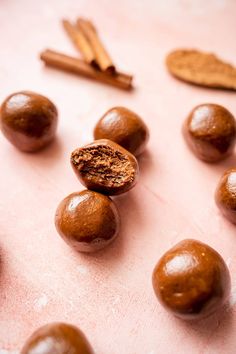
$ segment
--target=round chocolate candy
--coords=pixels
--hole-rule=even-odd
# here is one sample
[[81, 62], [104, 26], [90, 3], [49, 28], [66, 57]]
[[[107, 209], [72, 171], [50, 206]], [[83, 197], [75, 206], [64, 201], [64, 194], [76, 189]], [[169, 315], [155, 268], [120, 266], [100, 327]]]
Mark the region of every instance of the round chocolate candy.
[[74, 354], [94, 354], [94, 353], [88, 341], [82, 331], [74, 326], [68, 324], [62, 323], [53, 323], [44, 326], [37, 330], [27, 341], [21, 351], [21, 354]]
[[47, 98], [41, 95], [28, 91], [21, 91], [23, 92], [18, 92], [11, 95], [5, 99], [1, 106], [0, 116], [1, 128], [2, 132], [9, 141], [20, 150], [27, 152], [35, 152], [47, 146], [53, 139], [55, 135], [57, 126], [58, 116], [57, 110], [54, 104]]
[[106, 112], [98, 122], [95, 127], [94, 132], [94, 139], [107, 139], [111, 140], [115, 142], [129, 151], [133, 154], [137, 156], [143, 152], [147, 144], [149, 137], [149, 132], [147, 127], [143, 120], [135, 113], [128, 109], [123, 107], [114, 107]]
[[55, 224], [58, 232], [65, 242], [79, 251], [84, 252], [93, 252], [102, 249], [113, 241], [119, 232], [120, 224], [120, 218], [116, 204], [107, 196], [93, 191], [85, 190], [84, 191], [71, 194], [61, 201], [57, 209], [55, 217]]
[[218, 207], [224, 216], [230, 221], [235, 224], [236, 224], [236, 168], [231, 168], [233, 169], [228, 169], [223, 175], [220, 180], [216, 189], [215, 196], [215, 200]]
[[153, 287], [157, 297], [164, 307], [178, 317], [185, 319], [199, 319], [206, 317], [222, 307], [228, 298], [230, 290], [230, 278], [229, 271], [222, 257], [213, 249], [209, 246], [196, 240], [187, 239], [177, 244], [163, 255], [155, 267], [153, 274]]
[[225, 108], [219, 105], [213, 104], [202, 104], [194, 108], [186, 120], [183, 127], [183, 133], [187, 143], [197, 157], [207, 162], [216, 162], [225, 158], [233, 152], [236, 140], [236, 124], [234, 116]]
[[71, 164], [77, 176], [83, 185], [92, 190], [108, 195], [117, 195], [126, 192], [136, 185], [139, 170], [136, 158], [129, 152], [116, 143], [106, 139], [101, 139], [73, 151], [71, 155]]

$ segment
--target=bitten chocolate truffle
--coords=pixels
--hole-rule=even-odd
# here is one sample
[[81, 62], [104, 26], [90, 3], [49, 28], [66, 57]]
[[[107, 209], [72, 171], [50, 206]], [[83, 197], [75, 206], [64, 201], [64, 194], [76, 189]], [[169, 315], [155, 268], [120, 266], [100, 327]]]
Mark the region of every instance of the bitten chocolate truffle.
[[93, 191], [86, 190], [81, 192], [73, 193], [66, 197], [58, 206], [55, 217], [55, 224], [58, 232], [65, 242], [79, 251], [84, 252], [93, 252], [103, 248], [112, 242], [118, 234], [120, 226], [120, 217], [115, 203], [107, 196]]
[[28, 91], [21, 91], [23, 92], [18, 92], [11, 95], [5, 99], [1, 106], [0, 114], [1, 130], [4, 135], [14, 146], [23, 151], [28, 152], [35, 152], [47, 146], [53, 139], [55, 135], [57, 126], [58, 116], [57, 110], [54, 104], [47, 98], [41, 95]]
[[201, 104], [193, 109], [183, 125], [183, 134], [188, 145], [197, 157], [207, 162], [216, 162], [225, 158], [232, 153], [235, 146], [236, 138], [236, 124], [234, 116], [225, 108], [219, 105], [213, 104]]
[[164, 307], [178, 317], [185, 319], [200, 319], [206, 317], [222, 307], [229, 297], [230, 289], [230, 277], [228, 269], [223, 259], [214, 249], [207, 245], [196, 240], [187, 239], [177, 244], [163, 255], [155, 267], [153, 274], [153, 287], [158, 299]]
[[123, 107], [114, 107], [106, 112], [101, 118], [96, 125], [94, 131], [94, 139], [107, 139], [111, 140], [115, 142], [129, 151], [133, 154], [137, 156], [143, 152], [147, 144], [149, 137], [149, 132], [147, 127], [143, 120], [135, 113], [128, 109]]
[[62, 323], [53, 323], [44, 326], [37, 330], [27, 341], [21, 351], [21, 354], [86, 354], [94, 354], [93, 350], [90, 345], [83, 332], [74, 326], [68, 324]]
[[79, 148], [72, 152], [71, 157], [71, 164], [77, 176], [83, 185], [92, 190], [108, 195], [117, 195], [126, 192], [135, 186], [138, 176], [139, 170], [136, 158], [130, 153], [119, 145], [107, 139], [102, 139], [94, 141], [94, 142], [83, 147]]
[[215, 196], [215, 200], [218, 207], [224, 216], [230, 221], [235, 224], [236, 224], [236, 168], [231, 168], [233, 169], [228, 169], [223, 175], [220, 180], [216, 189]]

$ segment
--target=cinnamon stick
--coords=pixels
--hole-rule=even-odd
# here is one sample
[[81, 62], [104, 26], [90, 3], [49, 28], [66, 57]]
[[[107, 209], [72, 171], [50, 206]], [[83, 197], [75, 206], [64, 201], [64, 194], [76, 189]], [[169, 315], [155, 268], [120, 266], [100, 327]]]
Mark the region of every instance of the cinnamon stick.
[[81, 31], [79, 31], [77, 27], [67, 20], [63, 19], [62, 22], [64, 28], [69, 37], [72, 41], [77, 49], [80, 51], [84, 58], [87, 63], [97, 67], [97, 65], [94, 52], [92, 49], [90, 44], [87, 39], [83, 34]]
[[101, 70], [106, 72], [113, 73], [115, 72], [115, 67], [113, 63], [111, 58], [106, 50], [103, 45], [93, 24], [90, 21], [80, 18], [77, 21], [77, 27], [84, 35], [90, 43], [92, 49], [93, 49], [95, 56], [97, 62]]
[[111, 75], [105, 72], [102, 72], [94, 68], [82, 60], [54, 51], [50, 50], [46, 50], [41, 53], [40, 57], [43, 62], [47, 65], [61, 70], [74, 73], [78, 75], [90, 78], [96, 80], [94, 81], [99, 81], [122, 89], [129, 90], [132, 88], [132, 76], [122, 73], [116, 72], [116, 75]]

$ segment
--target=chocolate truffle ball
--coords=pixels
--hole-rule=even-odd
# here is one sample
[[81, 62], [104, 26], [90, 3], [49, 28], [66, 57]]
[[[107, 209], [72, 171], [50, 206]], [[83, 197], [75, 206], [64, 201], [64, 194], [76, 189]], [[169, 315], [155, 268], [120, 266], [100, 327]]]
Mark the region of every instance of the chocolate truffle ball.
[[77, 176], [83, 185], [92, 190], [108, 195], [117, 195], [126, 192], [135, 186], [138, 176], [139, 170], [136, 158], [130, 153], [119, 145], [107, 139], [96, 140], [96, 141], [81, 148], [79, 148], [72, 152], [71, 157], [71, 164]]
[[49, 144], [54, 138], [57, 126], [57, 110], [54, 104], [47, 98], [41, 95], [28, 91], [22, 91], [11, 95], [5, 99], [1, 106], [0, 115], [1, 128], [2, 132], [9, 141], [20, 150], [27, 152], [34, 152], [43, 148]]
[[230, 290], [230, 277], [228, 269], [222, 257], [213, 249], [209, 246], [196, 240], [187, 239], [177, 244], [163, 255], [155, 267], [153, 274], [153, 287], [157, 297], [164, 307], [178, 317], [185, 319], [199, 319], [206, 317], [222, 307], [228, 298]]
[[236, 224], [236, 168], [231, 168], [233, 169], [228, 169], [223, 175], [220, 180], [216, 189], [215, 196], [215, 200], [218, 207], [224, 216], [230, 221], [235, 224]]
[[37, 330], [28, 340], [25, 344], [20, 354], [85, 354], [94, 354], [94, 353], [88, 341], [82, 331], [74, 326], [68, 324], [62, 323], [52, 323], [44, 326]]
[[145, 148], [149, 138], [149, 132], [147, 127], [143, 120], [135, 113], [128, 109], [123, 107], [114, 107], [106, 112], [98, 122], [95, 127], [94, 132], [94, 139], [108, 139], [113, 141], [120, 145], [133, 154], [137, 156], [143, 152]]
[[55, 224], [58, 232], [65, 241], [66, 242], [77, 250], [83, 252], [93, 252], [103, 248], [112, 242], [118, 234], [120, 226], [120, 217], [115, 203], [107, 196], [93, 191], [86, 190], [81, 192], [73, 193], [66, 197], [58, 206], [55, 217]]
[[216, 162], [225, 158], [233, 152], [236, 140], [236, 124], [234, 116], [225, 108], [219, 105], [213, 104], [203, 104], [194, 108], [186, 120], [183, 127], [183, 133], [187, 143], [197, 157], [207, 162]]

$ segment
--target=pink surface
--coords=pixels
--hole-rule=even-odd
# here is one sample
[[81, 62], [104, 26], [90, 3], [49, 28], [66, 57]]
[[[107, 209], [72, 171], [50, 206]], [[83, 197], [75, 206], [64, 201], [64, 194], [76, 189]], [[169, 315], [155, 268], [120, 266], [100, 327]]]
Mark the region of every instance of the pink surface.
[[[59, 108], [60, 122], [57, 142], [41, 153], [30, 155], [19, 152], [0, 135], [1, 182], [0, 187], [0, 244], [2, 256], [0, 295], [0, 353], [18, 352], [27, 336], [40, 325], [53, 321], [64, 321], [76, 324], [84, 330], [98, 354], [231, 354], [236, 352], [236, 278], [236, 229], [220, 215], [214, 203], [213, 195], [218, 178], [227, 167], [235, 166], [236, 156], [216, 165], [207, 165], [197, 160], [185, 146], [180, 132], [182, 121], [195, 104], [207, 102], [223, 104], [236, 115], [235, 93], [203, 89], [186, 85], [169, 76], [163, 63], [166, 53], [176, 47], [197, 47], [218, 53], [221, 57], [236, 63], [236, 47], [235, 34], [236, 2], [220, 0], [125, 1], [59, 0], [36, 1], [26, 0], [0, 0], [1, 45], [0, 66], [0, 101], [14, 91], [25, 89], [33, 90], [50, 97]], [[136, 111], [146, 120], [152, 134], [148, 149], [140, 159], [141, 175], [139, 185], [128, 194], [115, 198], [122, 216], [122, 231], [119, 238], [109, 248], [95, 255], [76, 254], [58, 237], [54, 225], [54, 213], [59, 201], [69, 193], [84, 189], [76, 179], [69, 164], [69, 154], [76, 147], [92, 140], [92, 128], [101, 114], [114, 105], [123, 105]], [[152, 269], [163, 252], [178, 241], [186, 237], [197, 238], [209, 244], [219, 251], [228, 263], [232, 277], [232, 293], [229, 307], [223, 313], [196, 324], [185, 323], [172, 317], [160, 306], [153, 293], [151, 282]], [[62, 17], [74, 18], [78, 15], [88, 16], [94, 20], [121, 69], [135, 73], [136, 91], [129, 93], [44, 67], [37, 58], [40, 50], [49, 47], [73, 54], [77, 53], [63, 32], [59, 22]]]

